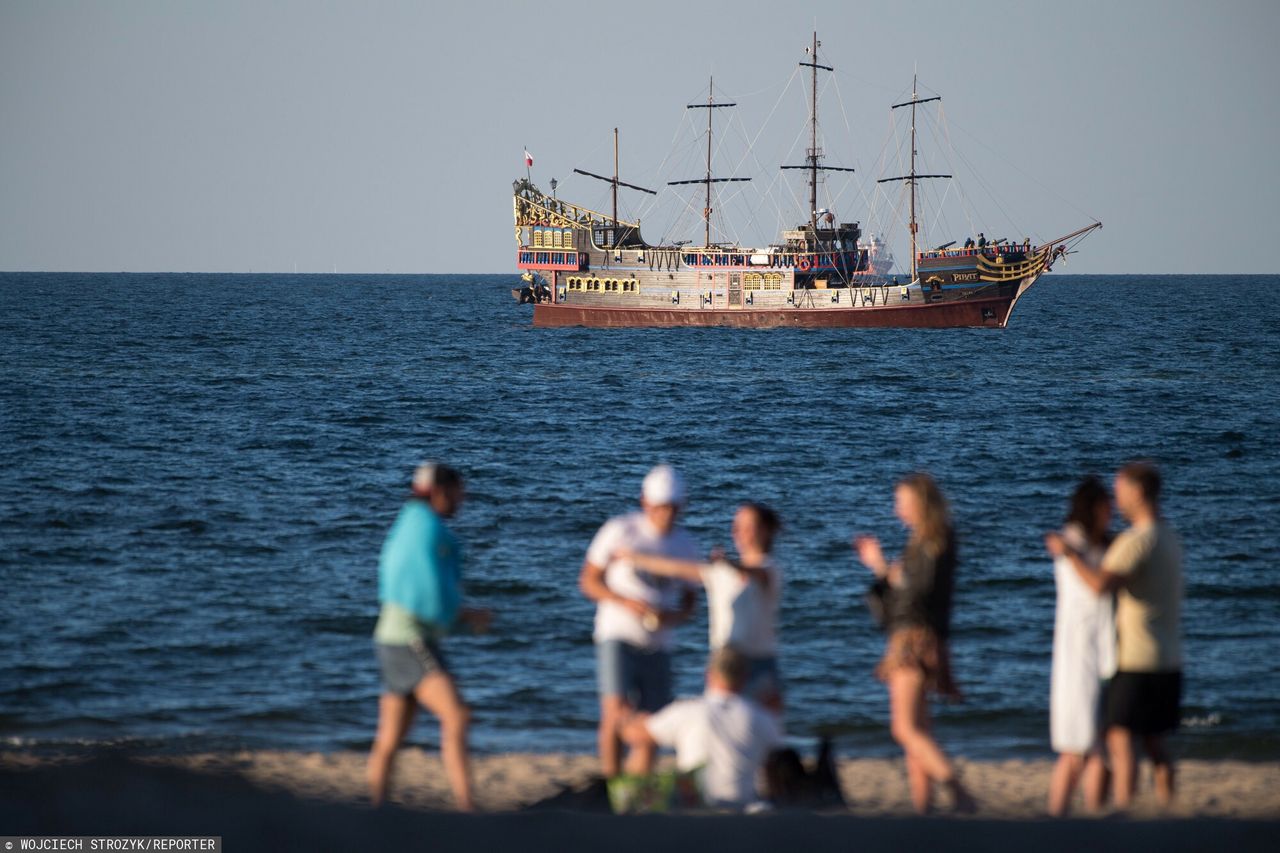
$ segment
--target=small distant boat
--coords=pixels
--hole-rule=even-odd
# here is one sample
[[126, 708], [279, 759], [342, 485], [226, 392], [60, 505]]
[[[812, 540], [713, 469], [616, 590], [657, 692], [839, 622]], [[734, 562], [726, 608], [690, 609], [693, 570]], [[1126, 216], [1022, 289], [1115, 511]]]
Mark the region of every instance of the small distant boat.
[[521, 304], [533, 304], [551, 301], [552, 295], [550, 285], [542, 276], [527, 272], [520, 277], [524, 285], [520, 288], [514, 288], [510, 291], [514, 299]]
[[619, 219], [616, 198], [620, 187], [651, 194], [655, 191], [618, 180], [618, 132], [614, 131], [614, 174], [610, 177], [575, 169], [576, 173], [611, 183], [613, 205], [609, 216], [543, 193], [528, 176], [513, 183], [518, 266], [524, 270], [525, 285], [511, 293], [520, 303], [532, 303], [535, 326], [640, 327], [653, 326], [822, 327], [1005, 327], [1019, 298], [1101, 222], [1095, 222], [1066, 235], [1040, 243], [978, 240], [952, 241], [930, 250], [918, 247], [917, 190], [920, 181], [952, 177], [916, 171], [916, 109], [941, 97], [919, 97], [914, 82], [910, 99], [891, 107], [911, 110], [911, 156], [908, 174], [880, 179], [877, 183], [904, 182], [910, 191], [910, 266], [902, 282], [892, 275], [893, 256], [879, 234], [865, 239], [859, 223], [838, 221], [832, 212], [818, 207], [819, 172], [854, 170], [826, 164], [817, 137], [818, 71], [834, 69], [819, 62], [817, 33], [802, 65], [811, 71], [812, 105], [805, 164], [780, 167], [808, 172], [809, 220], [781, 232], [779, 241], [756, 249], [711, 240], [712, 186], [750, 178], [714, 176], [712, 165], [712, 114], [735, 104], [715, 102], [713, 80], [706, 103], [690, 104], [688, 109], [707, 109], [706, 175], [669, 185], [702, 185], [704, 232], [701, 246], [685, 241], [663, 245], [648, 244], [641, 235], [640, 223]]
[[859, 247], [867, 250], [870, 267], [873, 273], [879, 276], [887, 277], [891, 274], [894, 263], [894, 257], [891, 250], [885, 242], [882, 235], [871, 235], [867, 243], [859, 243]]

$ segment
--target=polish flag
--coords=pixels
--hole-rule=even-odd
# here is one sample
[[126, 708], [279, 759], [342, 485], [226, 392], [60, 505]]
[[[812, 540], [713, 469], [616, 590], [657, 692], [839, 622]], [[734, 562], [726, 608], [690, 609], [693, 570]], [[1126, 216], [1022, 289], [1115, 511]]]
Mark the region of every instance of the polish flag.
[[527, 167], [532, 167], [533, 163], [533, 158], [531, 154], [525, 148], [524, 153], [524, 159]]

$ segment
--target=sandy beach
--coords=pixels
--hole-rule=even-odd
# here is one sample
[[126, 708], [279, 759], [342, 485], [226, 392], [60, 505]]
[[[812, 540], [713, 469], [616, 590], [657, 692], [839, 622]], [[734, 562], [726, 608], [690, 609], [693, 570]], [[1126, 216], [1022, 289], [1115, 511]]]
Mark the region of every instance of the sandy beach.
[[[302, 797], [351, 805], [365, 804], [364, 753], [245, 752], [150, 759], [148, 763], [208, 773], [239, 775], [256, 785]], [[1146, 791], [1141, 791], [1132, 817], [1151, 818], [1166, 816], [1265, 819], [1280, 819], [1280, 764], [1190, 761], [1179, 764], [1179, 798], [1169, 815], [1162, 814]], [[558, 754], [512, 754], [477, 757], [473, 769], [479, 809], [489, 812], [519, 811], [554, 796], [565, 789], [581, 789], [599, 770], [593, 756]], [[1051, 761], [960, 762], [962, 774], [981, 801], [984, 816], [1006, 819], [1043, 818]], [[840, 782], [852, 814], [863, 816], [911, 816], [903, 762], [889, 759], [845, 759], [839, 763]], [[448, 810], [452, 806], [438, 754], [406, 749], [397, 764], [392, 802], [411, 809]]]
[[617, 818], [590, 811], [569, 792], [587, 785], [596, 769], [592, 756], [558, 754], [513, 754], [477, 757], [474, 769], [481, 816], [452, 815], [438, 756], [410, 748], [399, 762], [392, 807], [375, 812], [364, 805], [364, 754], [259, 751], [177, 756], [42, 756], [18, 752], [0, 754], [0, 834], [219, 834], [229, 849], [356, 849], [430, 837], [432, 849], [487, 849], [490, 844], [518, 842], [520, 849], [582, 849], [606, 844], [617, 849], [687, 848], [733, 842], [745, 850], [780, 844], [795, 849], [845, 849], [895, 849], [912, 842], [947, 848], [1029, 846], [1062, 849], [1085, 843], [1097, 848], [1123, 849], [1140, 838], [1166, 849], [1271, 849], [1280, 834], [1280, 764], [1219, 761], [1181, 762], [1179, 799], [1169, 812], [1160, 812], [1144, 789], [1132, 813], [1064, 821], [1045, 820], [1043, 811], [1050, 761], [963, 762], [960, 767], [982, 805], [977, 817], [915, 819], [910, 813], [901, 761], [857, 758], [839, 762], [839, 773], [849, 809], [819, 814], [790, 812], [748, 817], [712, 816]]

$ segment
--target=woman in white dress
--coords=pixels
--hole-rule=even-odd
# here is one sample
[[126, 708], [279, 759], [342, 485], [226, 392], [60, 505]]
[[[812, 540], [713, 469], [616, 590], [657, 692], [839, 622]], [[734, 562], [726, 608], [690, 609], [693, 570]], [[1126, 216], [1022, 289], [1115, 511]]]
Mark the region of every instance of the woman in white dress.
[[[1065, 816], [1077, 784], [1081, 784], [1086, 808], [1094, 812], [1102, 806], [1108, 774], [1103, 760], [1100, 716], [1103, 685], [1115, 672], [1114, 600], [1110, 593], [1096, 594], [1082, 581], [1066, 557], [1056, 557], [1054, 566], [1057, 595], [1051, 679], [1050, 708], [1051, 746], [1060, 755], [1052, 773], [1047, 809], [1052, 816]], [[1066, 546], [1090, 565], [1099, 567], [1110, 539], [1111, 503], [1105, 485], [1095, 477], [1088, 477], [1074, 490], [1069, 513], [1060, 535]]]

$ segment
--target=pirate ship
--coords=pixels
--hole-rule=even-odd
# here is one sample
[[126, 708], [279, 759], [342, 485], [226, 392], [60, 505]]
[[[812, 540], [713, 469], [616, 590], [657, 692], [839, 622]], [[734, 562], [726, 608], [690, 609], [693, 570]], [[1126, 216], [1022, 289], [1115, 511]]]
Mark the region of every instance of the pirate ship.
[[891, 255], [876, 237], [865, 242], [859, 222], [842, 222], [818, 205], [819, 176], [825, 172], [854, 170], [826, 164], [818, 140], [818, 73], [835, 69], [819, 62], [817, 33], [802, 65], [810, 76], [809, 144], [803, 164], [780, 167], [807, 172], [809, 212], [807, 220], [781, 232], [778, 241], [756, 248], [712, 240], [711, 217], [715, 185], [751, 179], [715, 176], [712, 166], [713, 113], [736, 104], [715, 101], [713, 79], [705, 103], [688, 104], [688, 110], [706, 110], [706, 168], [701, 177], [669, 182], [673, 186], [701, 186], [703, 230], [701, 246], [688, 241], [651, 245], [641, 236], [640, 223], [619, 218], [617, 201], [619, 188], [655, 195], [655, 191], [618, 179], [618, 136], [614, 130], [614, 171], [610, 177], [575, 168], [575, 172], [611, 185], [612, 209], [607, 215], [542, 192], [528, 176], [513, 183], [517, 260], [526, 286], [512, 292], [522, 302], [532, 302], [535, 326], [642, 327], [666, 326], [805, 327], [1005, 327], [1018, 300], [1053, 264], [1102, 223], [1095, 222], [1069, 234], [1039, 243], [973, 240], [922, 249], [918, 244], [917, 189], [921, 181], [948, 179], [950, 175], [917, 172], [916, 111], [941, 97], [920, 97], [913, 83], [911, 98], [891, 108], [911, 110], [910, 166], [906, 174], [878, 179], [880, 183], [905, 183], [909, 196], [910, 269], [900, 279], [890, 274]]

